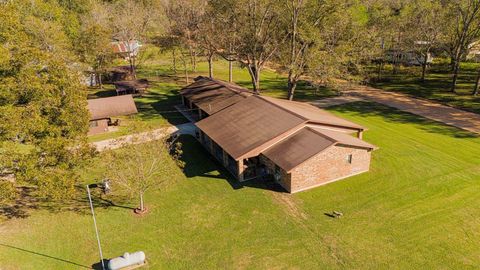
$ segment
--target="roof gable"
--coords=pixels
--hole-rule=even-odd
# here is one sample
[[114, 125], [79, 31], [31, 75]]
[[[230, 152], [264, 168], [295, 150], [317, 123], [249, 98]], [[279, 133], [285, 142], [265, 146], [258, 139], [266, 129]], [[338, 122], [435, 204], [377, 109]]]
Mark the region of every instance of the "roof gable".
[[94, 120], [108, 118], [115, 116], [127, 115], [134, 114], [138, 112], [132, 96], [133, 95], [121, 95], [123, 96], [118, 96], [103, 98], [93, 99], [87, 100], [88, 104], [88, 109], [91, 115], [90, 120]]
[[300, 125], [305, 123], [305, 120], [284, 110], [264, 101], [259, 96], [251, 96], [215, 114], [210, 116], [196, 123], [196, 125], [227, 152], [231, 156], [236, 159], [282, 134], [291, 130]]
[[291, 170], [312, 157], [335, 144], [335, 142], [327, 138], [320, 135], [314, 131], [308, 128], [302, 128], [302, 129], [262, 153], [264, 155], [287, 172]]

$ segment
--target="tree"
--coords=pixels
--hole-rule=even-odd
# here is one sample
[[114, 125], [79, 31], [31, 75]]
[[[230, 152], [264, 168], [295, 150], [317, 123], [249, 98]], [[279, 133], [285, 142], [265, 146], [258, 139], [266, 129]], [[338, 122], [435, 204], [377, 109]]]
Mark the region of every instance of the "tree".
[[190, 57], [190, 62], [194, 72], [196, 72], [197, 61], [197, 57], [199, 46], [199, 41], [200, 37], [199, 32], [199, 25], [205, 10], [206, 4], [206, 0], [182, 0], [178, 1], [170, 1], [165, 6], [166, 16], [169, 21], [170, 28], [169, 31], [171, 35], [179, 37], [188, 50]]
[[288, 82], [287, 80], [288, 91], [287, 96], [289, 100], [293, 99], [297, 84], [299, 80], [307, 71], [308, 63], [312, 56], [312, 50], [320, 49], [322, 25], [322, 23], [327, 16], [331, 15], [338, 3], [330, 3], [327, 1], [290, 0], [285, 2], [285, 10], [287, 13], [285, 25], [288, 25], [286, 34], [289, 42], [279, 50], [279, 55], [278, 59], [281, 64], [288, 72]]
[[[352, 4], [348, 1], [341, 2], [337, 1], [325, 2], [312, 1], [313, 7], [305, 6], [313, 13], [308, 16], [304, 14], [309, 19], [304, 19], [297, 33], [298, 46], [286, 45], [282, 47], [280, 56], [284, 56], [280, 60], [283, 65], [290, 69], [291, 79], [290, 86], [295, 86], [300, 76], [304, 75], [310, 79], [314, 85], [328, 85], [339, 86], [339, 81], [363, 80], [364, 72], [363, 68], [365, 63], [370, 60], [380, 47], [376, 47], [377, 37], [375, 31], [371, 31], [367, 14], [366, 7], [362, 4]], [[289, 91], [289, 99], [293, 99], [295, 87]], [[292, 48], [296, 49], [296, 53], [291, 51]]]
[[[175, 74], [177, 73], [177, 54], [182, 48], [181, 49], [182, 45], [180, 38], [176, 36], [170, 35], [165, 35], [159, 36], [152, 38], [152, 42], [155, 46], [159, 47], [161, 52], [165, 52], [169, 51], [171, 52], [172, 68]], [[187, 72], [186, 68], [185, 71]]]
[[198, 26], [199, 38], [199, 45], [203, 50], [208, 62], [209, 77], [213, 79], [213, 58], [217, 52], [217, 48], [215, 45], [217, 37], [221, 35], [218, 31], [216, 26], [214, 17], [210, 16], [207, 12], [202, 18]]
[[231, 29], [222, 33], [229, 40], [231, 45], [235, 46], [235, 50], [226, 46], [229, 44], [222, 43], [222, 47], [217, 49], [224, 57], [233, 52], [236, 55], [231, 55], [236, 61], [240, 62], [242, 66], [247, 68], [252, 82], [253, 90], [256, 94], [260, 94], [260, 72], [277, 51], [280, 45], [285, 41], [286, 37], [282, 31], [281, 8], [277, 1], [271, 0], [241, 0], [237, 1], [231, 0], [213, 0], [208, 3], [212, 7], [214, 12], [218, 13], [219, 18], [224, 18], [231, 23], [223, 26], [217, 24], [216, 27]]
[[452, 75], [451, 90], [454, 94], [456, 91], [456, 86], [461, 60], [465, 58], [469, 48], [468, 46], [480, 36], [480, 0], [468, 0], [454, 1], [452, 0], [447, 3], [446, 10], [448, 11], [446, 20], [447, 24], [447, 33], [446, 37], [447, 51], [449, 54], [451, 59]]
[[419, 60], [422, 66], [421, 81], [424, 82], [428, 63], [428, 59], [431, 52], [432, 48], [439, 45], [443, 32], [441, 25], [444, 19], [444, 9], [439, 2], [428, 0], [421, 0], [417, 1], [414, 1], [407, 6], [404, 12], [404, 16], [408, 18], [406, 26], [406, 34], [405, 43], [407, 48], [412, 48], [416, 54], [418, 62]]
[[110, 4], [109, 9], [112, 15], [111, 24], [114, 39], [124, 43], [126, 45], [128, 53], [127, 58], [133, 77], [136, 78], [137, 60], [138, 56], [134, 53], [136, 50], [136, 42], [145, 42], [148, 38], [149, 32], [154, 30], [151, 28], [157, 28], [161, 27], [158, 23], [162, 17], [158, 8], [160, 7], [156, 2], [148, 1], [122, 0]]
[[2, 54], [0, 62], [0, 145], [7, 153], [1, 161], [0, 170], [14, 174], [17, 183], [27, 183], [37, 186], [40, 194], [45, 197], [58, 199], [72, 194], [77, 177], [76, 171], [92, 153], [87, 145], [86, 136], [88, 128], [88, 115], [85, 92], [80, 84], [79, 71], [75, 67], [74, 56], [70, 53], [71, 41], [62, 25], [64, 12], [61, 7], [52, 2], [23, 0], [25, 1], [11, 1], [0, 5], [0, 50]]
[[211, 52], [215, 51], [215, 53], [227, 61], [229, 66], [229, 82], [233, 82], [233, 63], [237, 61], [240, 42], [239, 41], [239, 36], [236, 32], [237, 27], [236, 24], [238, 23], [236, 19], [235, 4], [230, 1], [218, 1], [215, 0], [209, 1], [201, 25], [205, 25], [201, 29], [202, 34], [209, 34], [203, 40], [208, 48], [207, 50]]
[[[152, 189], [158, 189], [172, 178], [172, 169], [175, 165], [182, 167], [183, 163], [180, 159], [182, 152], [180, 143], [173, 140], [166, 134], [158, 134], [148, 133], [145, 137], [139, 138], [137, 142], [126, 144], [120, 149], [108, 152], [108, 160], [105, 174], [108, 179], [112, 181], [112, 189], [122, 189], [132, 196], [138, 196], [139, 200], [138, 212], [142, 213], [146, 211], [144, 200], [144, 196], [146, 192]], [[150, 141], [145, 143], [143, 140]]]
[[111, 37], [112, 36], [110, 24], [109, 25], [110, 18], [107, 7], [103, 4], [95, 2], [90, 12], [83, 15], [82, 20], [77, 49], [80, 56], [81, 61], [88, 64], [92, 68], [101, 89], [102, 87], [102, 74], [105, 70], [107, 66], [112, 60]]

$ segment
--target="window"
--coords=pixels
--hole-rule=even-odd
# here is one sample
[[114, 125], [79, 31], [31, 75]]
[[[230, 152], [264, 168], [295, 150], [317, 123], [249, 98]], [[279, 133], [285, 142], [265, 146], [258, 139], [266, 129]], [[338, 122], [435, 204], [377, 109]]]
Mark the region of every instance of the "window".
[[350, 155], [347, 155], [347, 162], [350, 164], [352, 164], [353, 155], [352, 154], [348, 154]]

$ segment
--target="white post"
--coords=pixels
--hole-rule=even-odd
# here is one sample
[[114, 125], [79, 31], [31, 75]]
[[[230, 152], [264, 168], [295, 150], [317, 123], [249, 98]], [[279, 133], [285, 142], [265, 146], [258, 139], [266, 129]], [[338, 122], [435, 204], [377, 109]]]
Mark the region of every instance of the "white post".
[[90, 190], [88, 185], [87, 184], [87, 189], [89, 200], [91, 210], [94, 224], [94, 226], [96, 234], [99, 251], [101, 260], [102, 269], [105, 270], [102, 251], [100, 241], [96, 220], [94, 212], [93, 204], [92, 202]]

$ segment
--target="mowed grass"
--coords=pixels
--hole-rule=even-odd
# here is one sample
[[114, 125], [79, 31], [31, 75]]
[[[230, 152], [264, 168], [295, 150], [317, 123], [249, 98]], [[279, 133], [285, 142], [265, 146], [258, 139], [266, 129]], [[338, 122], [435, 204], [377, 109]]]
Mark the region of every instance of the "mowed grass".
[[[452, 106], [477, 113], [480, 113], [480, 96], [471, 96], [480, 65], [477, 63], [462, 63], [459, 75], [456, 89], [457, 93], [450, 92], [451, 84], [451, 80], [452, 76], [448, 65], [439, 63], [434, 65], [429, 69], [424, 82], [420, 81], [421, 67], [402, 67], [397, 74], [392, 74], [391, 67], [386, 70], [382, 76], [382, 80], [372, 84], [372, 86], [386, 90], [400, 92], [414, 96], [429, 99]], [[371, 76], [377, 76], [374, 72]]]
[[[291, 195], [271, 191], [270, 186], [259, 183], [240, 184], [230, 178], [191, 137], [183, 137], [186, 166], [185, 170], [173, 169], [167, 177], [171, 179], [171, 184], [159, 191], [148, 193], [146, 201], [150, 211], [145, 217], [134, 216], [130, 209], [106, 206], [96, 192], [97, 218], [105, 258], [120, 256], [125, 251], [145, 250], [148, 260], [147, 269], [478, 269], [480, 258], [480, 218], [480, 171], [478, 158], [480, 154], [480, 139], [471, 134], [373, 103], [358, 102], [333, 108], [334, 113], [368, 127], [364, 139], [380, 147], [374, 153], [370, 172], [300, 193]], [[55, 212], [45, 208], [30, 211], [30, 216], [22, 219], [12, 219], [0, 224], [0, 265], [5, 269], [86, 269], [99, 260], [92, 223], [87, 203], [83, 195], [79, 203], [83, 210]], [[99, 159], [84, 175], [86, 182], [94, 182], [100, 178]], [[118, 205], [133, 207], [137, 202], [104, 197], [115, 201]], [[334, 210], [342, 212], [344, 217], [333, 219], [324, 214]]]

